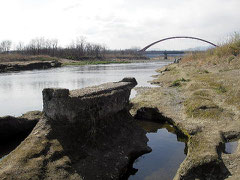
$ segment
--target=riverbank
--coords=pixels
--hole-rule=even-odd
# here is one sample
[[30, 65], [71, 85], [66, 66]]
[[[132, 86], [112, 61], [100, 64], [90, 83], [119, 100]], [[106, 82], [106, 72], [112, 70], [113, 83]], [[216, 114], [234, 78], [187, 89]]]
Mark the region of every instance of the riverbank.
[[60, 67], [61, 65], [61, 63], [57, 61], [53, 60], [55, 61], [38, 61], [20, 62], [16, 62], [0, 63], [0, 73], [13, 72], [23, 71], [28, 70], [42, 69], [46, 69]]
[[52, 68], [59, 67], [63, 64], [61, 63], [60, 63], [58, 58], [47, 56], [30, 56], [15, 54], [1, 54], [0, 57], [0, 73], [13, 72], [23, 71], [28, 70], [43, 69], [47, 69]]
[[159, 61], [164, 62], [173, 62], [173, 59], [166, 60], [162, 59], [161, 60], [156, 58], [154, 59], [118, 59], [100, 60], [95, 60], [87, 61], [85, 60], [81, 61], [69, 60], [65, 59], [61, 59], [60, 61], [62, 64], [62, 66], [74, 66], [91, 65], [108, 64], [120, 64], [137, 63], [142, 63], [155, 62]]
[[134, 63], [140, 63], [152, 61], [145, 57], [139, 56], [133, 57], [135, 56], [112, 57], [108, 57], [99, 59], [93, 58], [85, 57], [85, 59], [79, 60], [64, 59], [62, 58], [52, 57], [44, 55], [33, 56], [29, 55], [13, 54], [1, 54], [0, 57], [0, 73], [7, 72], [21, 71], [28, 70], [42, 69], [46, 69], [64, 66], [77, 66], [88, 65], [109, 64], [113, 64]]
[[238, 141], [240, 137], [240, 85], [240, 55], [227, 51], [225, 46], [210, 50], [204, 53], [190, 55], [186, 57], [178, 64], [172, 64], [158, 70], [159, 75], [151, 82], [160, 86], [155, 88], [137, 89], [142, 92], [138, 96], [132, 100], [133, 107], [131, 113], [137, 117], [143, 116], [152, 118], [158, 116], [166, 117], [168, 122], [176, 127], [188, 137], [188, 151], [186, 159], [181, 164], [175, 177], [175, 180], [184, 179], [240, 179], [240, 146], [238, 146], [235, 152], [231, 154], [226, 153], [225, 144], [231, 141]]

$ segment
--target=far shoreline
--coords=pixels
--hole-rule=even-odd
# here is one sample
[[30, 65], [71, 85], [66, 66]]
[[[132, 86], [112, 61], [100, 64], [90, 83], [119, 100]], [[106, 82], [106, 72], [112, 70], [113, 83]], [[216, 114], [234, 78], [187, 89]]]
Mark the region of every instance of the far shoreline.
[[7, 55], [3, 58], [0, 57], [0, 73], [17, 72], [28, 70], [45, 69], [60, 67], [69, 66], [74, 66], [95, 65], [116, 64], [141, 63], [144, 63], [160, 61], [163, 62], [173, 62], [174, 58], [175, 57], [170, 57], [170, 58], [166, 60], [162, 57], [158, 58], [147, 58], [141, 57], [143, 58], [137, 57], [136, 58], [132, 57], [116, 58], [96, 59], [96, 58], [85, 60], [74, 60], [59, 58], [42, 55], [38, 56], [25, 56], [19, 55], [21, 56], [11, 55]]

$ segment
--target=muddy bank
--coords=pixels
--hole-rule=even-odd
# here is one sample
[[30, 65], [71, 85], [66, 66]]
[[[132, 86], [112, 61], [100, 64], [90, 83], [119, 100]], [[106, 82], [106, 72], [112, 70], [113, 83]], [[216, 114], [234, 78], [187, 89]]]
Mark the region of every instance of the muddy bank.
[[[201, 66], [188, 63], [182, 63], [178, 64], [172, 64], [159, 70], [159, 74], [153, 82], [161, 87], [137, 89], [142, 93], [132, 100], [133, 107], [131, 111], [132, 115], [140, 116], [144, 115], [146, 118], [158, 120], [156, 117], [156, 112], [161, 114], [163, 117], [167, 117], [167, 121], [175, 126], [188, 137], [188, 150], [186, 159], [182, 162], [174, 179], [176, 180], [183, 179], [240, 179], [240, 156], [239, 145], [234, 153], [230, 154], [225, 152], [225, 143], [239, 139], [240, 135], [240, 123], [238, 94], [239, 88], [239, 70], [235, 64], [215, 66], [217, 64]], [[148, 113], [142, 113], [149, 109]], [[228, 70], [222, 71], [223, 68]]]
[[151, 151], [147, 144], [146, 132], [138, 126], [129, 112], [129, 97], [131, 89], [137, 84], [135, 79], [131, 78], [126, 78], [119, 82], [110, 83], [78, 90], [69, 91], [68, 89], [43, 89], [44, 115], [39, 121], [29, 136], [12, 152], [0, 162], [0, 179], [29, 179], [33, 178], [38, 179], [119, 179], [127, 170], [128, 164], [141, 155]]
[[19, 117], [15, 117], [11, 116], [0, 117], [0, 139], [2, 143], [4, 143], [11, 140], [16, 138], [17, 136], [30, 133], [37, 123], [42, 116], [42, 113], [39, 111], [34, 111], [26, 113]]
[[0, 117], [0, 139], [1, 143], [0, 147], [0, 162], [2, 158], [3, 158], [18, 146], [31, 132], [39, 120], [42, 116], [42, 112], [38, 111], [32, 111], [26, 113], [19, 117], [15, 117], [11, 116]]
[[58, 61], [54, 60], [55, 61], [34, 61], [18, 62], [16, 61], [12, 62], [8, 62], [0, 63], [0, 73], [8, 72], [19, 71], [29, 70], [40, 69], [47, 69], [56, 67], [60, 67], [61, 65], [62, 64]]

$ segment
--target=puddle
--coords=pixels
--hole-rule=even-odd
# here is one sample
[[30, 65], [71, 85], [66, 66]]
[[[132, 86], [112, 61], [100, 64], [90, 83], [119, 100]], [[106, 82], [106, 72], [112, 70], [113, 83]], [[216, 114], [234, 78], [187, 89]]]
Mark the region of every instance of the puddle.
[[4, 159], [4, 158], [8, 156], [6, 155], [2, 157], [0, 157], [0, 161]]
[[133, 167], [136, 173], [128, 178], [130, 180], [156, 180], [154, 179], [168, 180], [173, 179], [178, 169], [180, 164], [182, 163], [186, 156], [187, 150], [187, 146], [185, 146], [186, 139], [182, 137], [176, 135], [176, 131], [175, 128], [168, 124], [161, 124], [152, 122], [144, 121], [139, 121], [139, 125], [144, 128], [147, 132], [147, 136], [149, 140], [148, 145], [152, 148], [152, 152], [144, 155], [140, 157], [134, 162]]
[[238, 145], [238, 141], [231, 141], [233, 142], [229, 142], [225, 143], [225, 151], [227, 154], [231, 154], [235, 152], [237, 148]]

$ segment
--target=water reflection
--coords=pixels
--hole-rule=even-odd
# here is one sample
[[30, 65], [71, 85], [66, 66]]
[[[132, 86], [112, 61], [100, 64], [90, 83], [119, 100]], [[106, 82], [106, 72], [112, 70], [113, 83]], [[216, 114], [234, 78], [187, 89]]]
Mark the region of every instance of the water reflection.
[[234, 153], [236, 150], [238, 146], [238, 141], [234, 141], [226, 143], [225, 144], [225, 153], [230, 154]]
[[149, 140], [148, 145], [152, 148], [152, 152], [148, 154], [142, 156], [137, 159], [134, 163], [133, 168], [138, 170], [135, 175], [129, 177], [130, 180], [152, 180], [156, 179], [167, 180], [173, 179], [174, 175], [175, 175], [177, 170], [184, 159], [185, 159], [187, 151], [187, 146], [184, 144], [188, 141], [185, 137], [179, 134], [176, 137], [177, 131], [173, 126], [167, 124], [163, 124], [146, 121], [138, 121], [139, 125], [147, 131], [147, 136]]
[[99, 65], [77, 66], [73, 66], [44, 70], [25, 71], [21, 72], [0, 74], [0, 116], [9, 115], [13, 115], [18, 116], [28, 111], [35, 110], [42, 110], [42, 89], [50, 87], [58, 87], [72, 89], [76, 89], [94, 85], [98, 85], [102, 83], [115, 81], [119, 81], [124, 77], [135, 77], [138, 82], [138, 86], [149, 86], [151, 85], [147, 82], [153, 79], [151, 77], [155, 72], [156, 68], [157, 69], [169, 63], [163, 62], [154, 62], [150, 63], [142, 63], [120, 64]]

